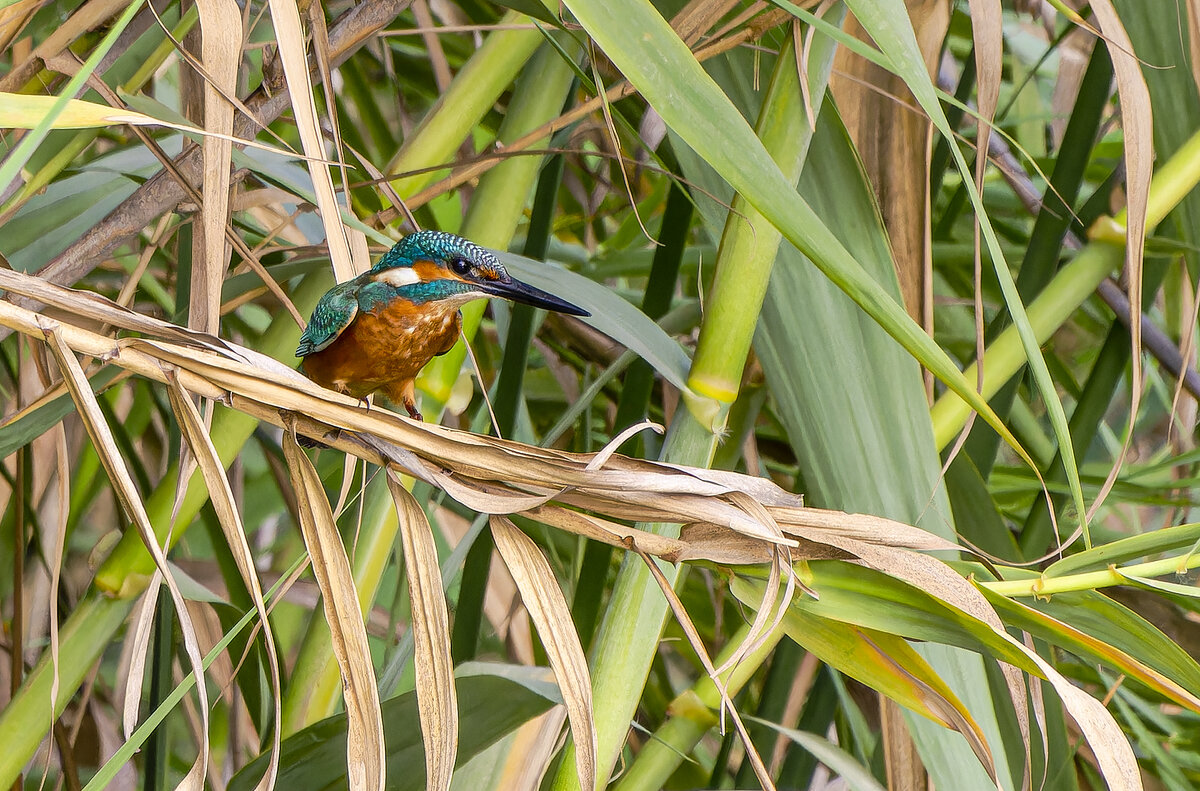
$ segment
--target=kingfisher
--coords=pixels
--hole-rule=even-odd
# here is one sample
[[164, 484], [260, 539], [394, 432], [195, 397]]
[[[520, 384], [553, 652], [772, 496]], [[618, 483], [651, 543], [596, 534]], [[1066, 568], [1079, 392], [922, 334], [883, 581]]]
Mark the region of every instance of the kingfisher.
[[496, 296], [536, 307], [577, 316], [591, 315], [574, 304], [511, 277], [493, 253], [457, 235], [425, 230], [401, 238], [369, 271], [333, 287], [319, 300], [295, 350], [304, 374], [321, 386], [362, 399], [378, 391], [405, 408], [413, 419], [423, 420], [415, 401], [414, 379], [433, 357], [449, 352], [460, 334], [462, 305], [477, 298]]

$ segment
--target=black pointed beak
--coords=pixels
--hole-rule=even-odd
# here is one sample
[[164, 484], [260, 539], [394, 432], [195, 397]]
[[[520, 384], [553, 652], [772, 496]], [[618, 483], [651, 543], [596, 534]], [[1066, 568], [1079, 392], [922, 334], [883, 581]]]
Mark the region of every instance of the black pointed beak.
[[504, 281], [489, 281], [475, 283], [479, 289], [488, 294], [531, 306], [575, 316], [586, 317], [592, 315], [587, 311], [548, 292], [544, 291], [514, 278]]

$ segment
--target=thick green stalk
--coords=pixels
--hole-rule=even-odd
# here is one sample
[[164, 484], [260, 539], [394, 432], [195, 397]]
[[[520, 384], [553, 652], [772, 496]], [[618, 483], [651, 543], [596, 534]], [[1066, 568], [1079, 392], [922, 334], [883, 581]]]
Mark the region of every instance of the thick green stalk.
[[[616, 791], [632, 791], [663, 788], [670, 777], [701, 740], [720, 721], [713, 711], [721, 706], [721, 696], [712, 679], [705, 674], [689, 689], [677, 697], [669, 706], [670, 718], [659, 727], [643, 747], [616, 787]], [[782, 628], [778, 628], [722, 678], [729, 698], [734, 697], [751, 678], [763, 662], [771, 655], [784, 633]], [[741, 648], [749, 633], [749, 626], [742, 626], [714, 662], [718, 668]]]
[[[728, 412], [739, 392], [743, 370], [782, 235], [780, 231], [738, 194], [727, 217], [717, 256], [717, 264], [688, 382], [692, 391], [703, 398], [688, 398], [688, 406], [696, 418], [715, 432], [723, 430]], [[756, 132], [783, 172], [797, 182], [811, 136], [805, 119], [791, 46], [780, 54], [777, 71], [764, 101]]]
[[[1093, 239], [1055, 278], [1029, 306], [1028, 315], [1038, 343], [1044, 343], [1095, 290], [1099, 283], [1121, 265], [1124, 255], [1125, 212], [1121, 211], [1107, 228], [1093, 227]], [[1197, 133], [1170, 158], [1155, 175], [1151, 184], [1147, 223], [1149, 232], [1200, 182], [1200, 133]], [[1027, 361], [1017, 331], [1011, 326], [1004, 330], [987, 349], [983, 360], [984, 382], [982, 393], [985, 399], [995, 394]], [[953, 392], [947, 392], [937, 400], [931, 410], [937, 447], [942, 450], [952, 441], [965, 423], [972, 409]], [[963, 372], [968, 380], [975, 381], [977, 367], [973, 364]]]
[[[777, 230], [738, 196], [726, 222], [716, 264], [715, 285], [706, 306], [700, 336], [706, 352], [695, 356], [688, 383], [703, 388], [684, 410], [678, 410], [664, 447], [664, 461], [709, 467], [730, 405], [735, 400], [758, 314], [781, 237]], [[597, 777], [603, 782], [616, 763], [641, 696], [667, 614], [666, 601], [640, 558], [630, 554], [624, 559], [598, 635], [591, 665], [598, 747]], [[781, 53], [759, 119], [757, 134], [793, 185], [798, 181], [811, 131], [805, 117], [791, 46]], [[577, 789], [572, 744], [556, 775], [554, 789]], [[675, 525], [652, 525], [647, 528], [666, 535], [675, 532]], [[674, 584], [678, 569], [668, 566], [662, 570]]]
[[[144, 590], [154, 565], [136, 532], [130, 529], [97, 573], [92, 593], [76, 608], [60, 631], [58, 694], [50, 711], [52, 674], [49, 652], [45, 652], [21, 689], [0, 715], [0, 787], [10, 786], [53, 723], [123, 623], [139, 594]], [[249, 437], [258, 421], [240, 412], [220, 408], [215, 412], [211, 436], [224, 465], [230, 464]], [[177, 467], [173, 465], [146, 503], [147, 512], [161, 541], [170, 526], [177, 481]], [[290, 361], [300, 332], [289, 314], [281, 313], [264, 334], [258, 350], [278, 359]], [[199, 470], [193, 476], [181, 503], [172, 539], [179, 540], [207, 498], [207, 490]], [[327, 277], [308, 277], [292, 297], [300, 310], [310, 310], [330, 283]]]
[[[440, 98], [386, 169], [389, 174], [398, 174], [449, 162], [461, 144], [509, 86], [544, 39], [540, 30], [532, 26], [528, 29], [504, 29], [493, 31], [458, 73], [447, 91]], [[425, 172], [392, 183], [401, 198], [414, 195], [435, 179], [437, 172]], [[500, 25], [528, 24], [532, 21], [522, 13], [510, 12], [500, 19]]]

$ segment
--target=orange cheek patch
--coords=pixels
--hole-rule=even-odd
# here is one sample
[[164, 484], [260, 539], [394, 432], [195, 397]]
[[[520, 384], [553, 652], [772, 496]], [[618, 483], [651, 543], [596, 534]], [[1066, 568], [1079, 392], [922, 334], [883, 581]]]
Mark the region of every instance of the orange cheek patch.
[[432, 261], [426, 260], [415, 261], [412, 268], [424, 283], [425, 282], [451, 277], [455, 277], [450, 272]]

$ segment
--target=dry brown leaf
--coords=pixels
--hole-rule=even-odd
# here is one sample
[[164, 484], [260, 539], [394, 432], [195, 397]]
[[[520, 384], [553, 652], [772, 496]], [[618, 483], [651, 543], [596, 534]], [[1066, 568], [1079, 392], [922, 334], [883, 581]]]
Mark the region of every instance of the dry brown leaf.
[[149, 640], [152, 630], [161, 584], [161, 574], [156, 570], [152, 576], [146, 590], [141, 596], [131, 621], [131, 627], [127, 630], [126, 644], [130, 646], [130, 650], [123, 695], [122, 724], [124, 737], [128, 742], [139, 723], [141, 702]]
[[325, 152], [317, 117], [305, 48], [305, 38], [301, 24], [300, 13], [294, 0], [270, 0], [269, 3], [297, 127], [305, 154], [311, 158], [308, 165], [326, 234], [330, 257], [336, 277], [339, 282], [347, 280], [369, 268], [369, 261], [354, 261], [341, 214], [341, 207], [337, 199], [328, 168], [316, 160], [325, 160]]
[[589, 514], [550, 505], [529, 510], [526, 515], [538, 521], [611, 546], [626, 548], [632, 543], [643, 551], [672, 562], [688, 551], [686, 542], [614, 522]]
[[397, 509], [410, 595], [418, 709], [425, 747], [426, 791], [444, 791], [449, 788], [456, 759], [458, 739], [458, 711], [450, 648], [449, 621], [437, 554], [428, 520], [417, 502], [392, 471], [387, 470], [387, 481]]
[[70, 509], [71, 483], [66, 432], [60, 421], [52, 430], [56, 453], [56, 475], [58, 483], [58, 506], [57, 519], [52, 527], [53, 533], [50, 555], [47, 559], [51, 575], [49, 602], [49, 640], [53, 678], [50, 693], [50, 711], [54, 710], [54, 702], [58, 699], [59, 685], [59, 668], [58, 605], [60, 580]]
[[867, 514], [854, 514], [838, 511], [807, 507], [802, 509], [792, 508], [771, 508], [771, 513], [785, 533], [812, 538], [812, 531], [801, 531], [796, 528], [814, 528], [834, 531], [843, 536], [867, 543], [883, 545], [896, 548], [924, 551], [939, 550], [961, 552], [963, 548], [926, 530], [890, 519]]
[[172, 371], [168, 371], [168, 395], [184, 438], [203, 474], [212, 503], [231, 553], [258, 614], [263, 635], [273, 697], [274, 724], [268, 768], [256, 788], [265, 791], [274, 787], [278, 767], [282, 722], [280, 674], [275, 644], [260, 583], [231, 486], [199, 411]]
[[534, 542], [509, 520], [500, 516], [492, 516], [491, 523], [495, 543], [521, 593], [522, 599], [542, 641], [562, 694], [576, 750], [575, 754], [576, 770], [581, 789], [595, 789], [597, 739], [594, 724], [591, 683], [586, 657], [573, 624], [570, 611], [551, 567]]
[[204, 129], [227, 137], [205, 136], [202, 142], [203, 156], [202, 257], [193, 264], [191, 279], [189, 325], [194, 329], [213, 334], [219, 330], [221, 291], [229, 261], [230, 247], [224, 234], [228, 222], [231, 173], [234, 108], [223, 96], [236, 94], [237, 67], [240, 59], [242, 42], [241, 15], [235, 0], [197, 0], [202, 32], [202, 56], [207, 77], [204, 90]]
[[37, 0], [16, 0], [12, 4], [0, 9], [0, 51], [5, 51], [21, 32], [42, 4]]
[[312, 463], [296, 443], [295, 434], [292, 429], [282, 444], [299, 508], [301, 530], [312, 561], [312, 570], [321, 590], [326, 620], [330, 630], [333, 651], [342, 674], [344, 702], [347, 719], [347, 775], [350, 791], [383, 791], [385, 784], [385, 750], [378, 690], [363, 618], [349, 562], [320, 479]]
[[1153, 172], [1153, 117], [1149, 91], [1129, 38], [1110, 0], [1092, 0], [1090, 5], [1110, 51], [1121, 108], [1126, 174], [1126, 228], [1125, 279], [1128, 285], [1129, 321], [1132, 348], [1129, 421], [1120, 452], [1088, 511], [1089, 520], [1096, 514], [1114, 485], [1128, 452], [1138, 415], [1143, 385], [1141, 326], [1142, 286], [1142, 268], [1147, 227], [1150, 183]]
[[46, 305], [70, 312], [72, 315], [175, 342], [209, 348], [220, 353], [231, 353], [232, 347], [218, 337], [195, 331], [138, 313], [95, 292], [64, 287], [43, 279], [0, 267], [0, 289], [32, 298]]

